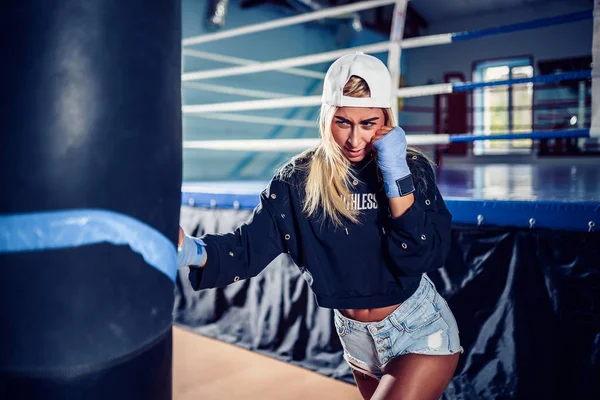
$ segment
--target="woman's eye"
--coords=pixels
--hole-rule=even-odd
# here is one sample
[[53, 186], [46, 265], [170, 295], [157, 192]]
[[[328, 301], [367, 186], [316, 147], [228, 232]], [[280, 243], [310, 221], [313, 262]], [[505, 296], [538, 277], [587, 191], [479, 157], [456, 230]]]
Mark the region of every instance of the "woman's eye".
[[370, 128], [374, 126], [376, 124], [373, 122], [366, 122], [361, 125], [366, 128]]
[[338, 120], [337, 123], [338, 126], [345, 127], [349, 126], [349, 123], [346, 121], [344, 121]]

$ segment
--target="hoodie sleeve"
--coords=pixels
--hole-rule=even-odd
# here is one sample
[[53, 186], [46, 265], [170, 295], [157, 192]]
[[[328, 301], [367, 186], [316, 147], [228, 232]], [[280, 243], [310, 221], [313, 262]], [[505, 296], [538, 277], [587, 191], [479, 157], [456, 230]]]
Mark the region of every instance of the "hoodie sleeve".
[[415, 199], [414, 203], [404, 214], [397, 218], [388, 217], [388, 231], [386, 243], [387, 251], [394, 265], [404, 274], [409, 275], [420, 274], [442, 268], [449, 251], [451, 239], [451, 228], [452, 218], [436, 185], [433, 175], [428, 174], [427, 185], [417, 182], [414, 194]]
[[270, 192], [274, 184], [272, 181], [268, 188], [263, 191], [260, 196], [260, 202], [254, 210], [250, 218], [233, 232], [225, 234], [206, 234], [200, 238], [207, 244], [207, 262], [204, 267], [190, 267], [189, 279], [194, 290], [222, 287], [237, 281], [256, 276], [278, 256], [284, 252], [283, 237], [276, 220]]

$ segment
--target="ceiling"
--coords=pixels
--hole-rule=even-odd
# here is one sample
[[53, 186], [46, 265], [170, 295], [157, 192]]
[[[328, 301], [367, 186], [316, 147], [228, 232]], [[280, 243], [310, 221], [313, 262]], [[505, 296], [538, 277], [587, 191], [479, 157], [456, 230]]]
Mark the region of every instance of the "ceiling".
[[430, 22], [450, 18], [456, 18], [482, 14], [487, 14], [506, 10], [522, 8], [530, 6], [538, 6], [547, 3], [562, 1], [572, 4], [589, 4], [591, 9], [593, 6], [593, 0], [412, 0], [409, 4], [414, 9], [427, 21]]
[[[547, 5], [568, 5], [574, 8], [588, 7], [593, 8], [595, 0], [410, 0], [408, 4], [404, 36], [406, 38], [421, 36], [430, 23], [452, 19], [495, 13], [500, 11], [525, 9], [530, 6], [538, 9]], [[360, 12], [319, 21], [319, 23], [332, 24], [336, 26], [352, 26], [355, 30], [355, 23], [362, 27], [388, 35], [391, 29], [394, 4], [390, 4], [386, 6], [360, 11]], [[359, 2], [364, 0], [237, 0], [242, 9], [269, 7], [279, 9], [287, 16], [305, 13], [321, 9]], [[221, 20], [214, 28], [221, 29], [225, 28], [225, 15], [217, 12], [220, 7], [226, 8], [230, 0], [210, 0], [211, 10], [209, 19], [210, 23], [214, 23], [214, 17]]]
[[[531, 6], [538, 6], [545, 3], [558, 2], [569, 2], [569, 4], [585, 4], [593, 7], [594, 0], [411, 0], [408, 6], [418, 13], [426, 22], [431, 22], [451, 18], [463, 17]], [[243, 8], [262, 6], [268, 4], [287, 9], [296, 13], [312, 11], [316, 9], [336, 6], [350, 3], [354, 3], [361, 0], [239, 0]], [[391, 10], [393, 6], [386, 6]], [[387, 11], [383, 14], [388, 14]]]

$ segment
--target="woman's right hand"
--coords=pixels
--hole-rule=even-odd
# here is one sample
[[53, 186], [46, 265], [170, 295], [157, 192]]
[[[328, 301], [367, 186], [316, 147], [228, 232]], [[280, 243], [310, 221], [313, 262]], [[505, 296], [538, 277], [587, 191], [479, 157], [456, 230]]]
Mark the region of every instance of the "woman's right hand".
[[179, 231], [178, 242], [177, 246], [178, 250], [182, 247], [185, 235], [183, 230], [180, 225], [179, 227]]
[[206, 244], [199, 238], [194, 238], [185, 234], [181, 227], [179, 227], [179, 233], [177, 253], [177, 267], [182, 268], [187, 266], [202, 267], [206, 264], [207, 259]]

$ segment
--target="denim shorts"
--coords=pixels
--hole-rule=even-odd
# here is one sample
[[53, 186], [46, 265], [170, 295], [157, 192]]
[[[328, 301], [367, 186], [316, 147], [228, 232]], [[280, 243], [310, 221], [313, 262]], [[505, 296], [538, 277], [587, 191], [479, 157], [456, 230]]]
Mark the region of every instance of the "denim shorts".
[[334, 320], [336, 329], [344, 350], [344, 358], [351, 368], [370, 376], [379, 379], [383, 376], [387, 364], [394, 359], [405, 354], [448, 355], [464, 351], [460, 345], [458, 328], [454, 317], [446, 302], [437, 291], [432, 281], [424, 274], [419, 286], [413, 295], [406, 300], [393, 312], [381, 321], [366, 323], [355, 321], [345, 317], [338, 310], [334, 310]]

